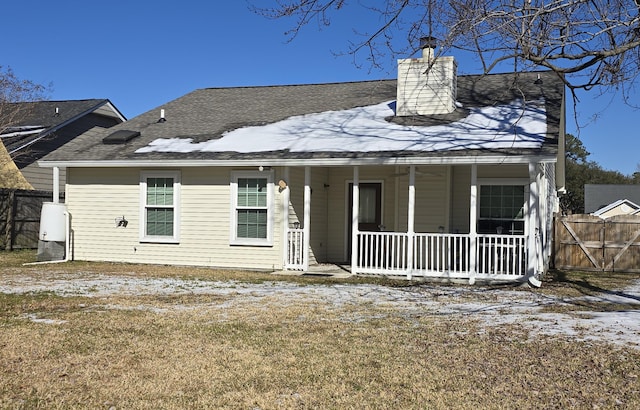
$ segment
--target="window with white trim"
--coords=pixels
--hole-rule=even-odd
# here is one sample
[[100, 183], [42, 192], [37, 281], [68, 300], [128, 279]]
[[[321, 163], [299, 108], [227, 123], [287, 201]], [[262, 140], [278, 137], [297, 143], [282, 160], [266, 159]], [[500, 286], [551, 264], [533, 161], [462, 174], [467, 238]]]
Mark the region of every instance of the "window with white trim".
[[231, 176], [231, 193], [232, 205], [230, 241], [235, 245], [247, 245], [270, 246], [273, 240], [273, 192], [274, 188], [272, 171], [263, 171], [259, 172], [249, 171], [234, 171]]
[[141, 219], [140, 232], [140, 241], [147, 242], [177, 243], [179, 239], [179, 214], [180, 192], [180, 173], [176, 171], [145, 171], [141, 173], [140, 186]]
[[527, 201], [525, 185], [491, 184], [480, 185], [480, 195], [478, 219], [478, 233], [522, 235], [525, 233], [525, 219], [527, 207]]

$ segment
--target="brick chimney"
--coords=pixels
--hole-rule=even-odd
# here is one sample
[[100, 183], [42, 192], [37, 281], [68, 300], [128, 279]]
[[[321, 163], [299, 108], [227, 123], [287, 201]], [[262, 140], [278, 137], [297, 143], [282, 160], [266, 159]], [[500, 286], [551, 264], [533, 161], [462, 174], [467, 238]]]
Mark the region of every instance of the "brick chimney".
[[447, 114], [455, 110], [457, 82], [457, 64], [453, 57], [435, 57], [436, 38], [432, 37], [421, 37], [422, 58], [414, 58], [398, 60], [398, 75], [396, 116], [403, 116]]

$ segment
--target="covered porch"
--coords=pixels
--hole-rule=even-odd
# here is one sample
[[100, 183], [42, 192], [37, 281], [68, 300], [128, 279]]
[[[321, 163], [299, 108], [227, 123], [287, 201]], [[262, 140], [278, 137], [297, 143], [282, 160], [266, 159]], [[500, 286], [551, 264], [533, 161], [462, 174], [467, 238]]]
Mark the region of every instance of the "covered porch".
[[[546, 232], [544, 220], [548, 211], [546, 194], [551, 188], [545, 175], [545, 164], [536, 161], [517, 165], [522, 174], [513, 178], [498, 178], [501, 184], [524, 184], [522, 229], [504, 229], [502, 225], [479, 223], [480, 209], [480, 185], [489, 178], [479, 178], [479, 164], [470, 164], [464, 168], [465, 180], [466, 203], [461, 207], [466, 214], [464, 218], [465, 229], [460, 229], [460, 220], [450, 223], [462, 211], [451, 211], [453, 184], [462, 185], [459, 177], [453, 176], [451, 165], [441, 178], [446, 188], [444, 192], [431, 192], [428, 196], [449, 196], [444, 202], [449, 209], [442, 211], [446, 221], [431, 229], [423, 222], [419, 227], [415, 219], [424, 219], [423, 215], [434, 210], [417, 199], [417, 192], [426, 185], [421, 184], [416, 165], [407, 165], [403, 183], [398, 183], [397, 173], [383, 196], [392, 197], [396, 205], [400, 203], [405, 206], [396, 207], [394, 229], [390, 229], [383, 223], [377, 226], [367, 225], [362, 213], [370, 212], [368, 205], [360, 202], [369, 200], [360, 190], [370, 178], [362, 178], [360, 166], [350, 167], [351, 174], [345, 181], [345, 223], [344, 258], [338, 259], [334, 256], [316, 257], [312, 237], [314, 231], [331, 225], [330, 219], [340, 219], [336, 210], [340, 205], [327, 193], [326, 204], [333, 204], [327, 208], [326, 219], [312, 217], [313, 209], [324, 206], [312, 199], [312, 178], [314, 167], [304, 166], [302, 189], [298, 208], [291, 206], [292, 189], [283, 190], [283, 216], [284, 236], [283, 265], [285, 270], [312, 272], [317, 263], [336, 263], [353, 274], [376, 275], [412, 278], [432, 278], [477, 281], [524, 281], [544, 271]], [[282, 179], [289, 181], [290, 169], [285, 166]]]

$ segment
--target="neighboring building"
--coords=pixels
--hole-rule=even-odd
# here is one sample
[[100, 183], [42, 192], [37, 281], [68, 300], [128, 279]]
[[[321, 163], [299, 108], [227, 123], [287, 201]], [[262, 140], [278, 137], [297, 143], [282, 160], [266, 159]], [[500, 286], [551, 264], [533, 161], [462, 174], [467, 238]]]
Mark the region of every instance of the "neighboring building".
[[67, 205], [73, 232], [70, 257], [82, 260], [209, 266], [227, 268], [312, 271], [317, 263], [344, 263], [352, 273], [477, 280], [525, 280], [544, 271], [549, 263], [551, 222], [559, 201], [555, 191], [564, 188], [564, 83], [554, 72], [458, 76], [453, 58], [439, 58], [427, 74], [433, 50], [425, 49], [422, 58], [399, 61], [399, 80], [303, 85], [199, 89], [109, 130], [91, 130], [38, 162], [42, 167], [67, 168]]
[[[0, 113], [0, 138], [13, 164], [7, 163], [5, 151], [0, 148], [0, 159], [7, 173], [11, 172], [11, 179], [18, 182], [3, 187], [52, 191], [53, 178], [52, 169], [38, 167], [36, 161], [94, 127], [105, 129], [124, 122], [125, 118], [108, 99], [91, 99], [89, 100], [46, 101], [3, 104]], [[65, 178], [64, 169], [59, 177], [59, 189], [64, 192]]]
[[599, 210], [619, 201], [627, 200], [635, 204], [640, 204], [640, 184], [584, 184], [584, 197], [585, 203], [584, 205], [585, 213], [592, 214]]
[[633, 202], [626, 199], [615, 201], [608, 205], [603, 207], [592, 213], [592, 215], [605, 219], [615, 216], [620, 215], [632, 215], [637, 214], [640, 210], [640, 206]]

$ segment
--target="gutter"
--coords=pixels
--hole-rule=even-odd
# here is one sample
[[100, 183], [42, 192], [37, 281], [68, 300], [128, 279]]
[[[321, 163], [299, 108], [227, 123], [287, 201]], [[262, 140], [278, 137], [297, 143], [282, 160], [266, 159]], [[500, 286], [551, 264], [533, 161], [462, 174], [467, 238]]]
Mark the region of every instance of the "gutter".
[[37, 162], [40, 167], [58, 167], [62, 168], [79, 167], [110, 168], [143, 167], [173, 167], [256, 166], [337, 166], [374, 165], [461, 165], [484, 164], [528, 164], [529, 162], [548, 163], [556, 163], [556, 155], [537, 155], [525, 156], [472, 156], [431, 157], [359, 158], [313, 158], [279, 159], [260, 158], [235, 160], [140, 160], [71, 161], [41, 160]]

